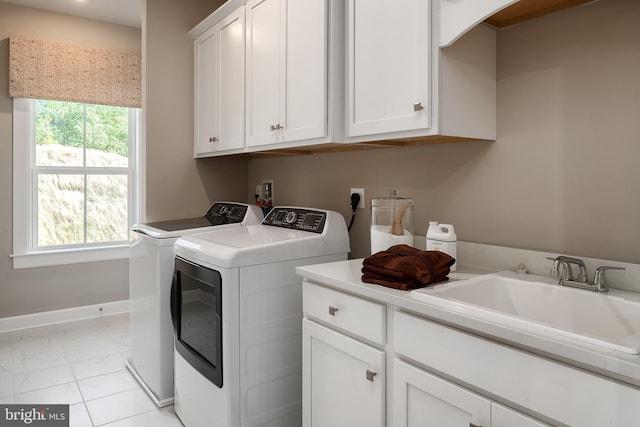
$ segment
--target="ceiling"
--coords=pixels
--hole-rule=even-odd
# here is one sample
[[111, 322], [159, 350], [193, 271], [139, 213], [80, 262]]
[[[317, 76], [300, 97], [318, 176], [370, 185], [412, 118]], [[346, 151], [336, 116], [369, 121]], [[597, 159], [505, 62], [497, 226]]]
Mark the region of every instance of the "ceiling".
[[1, 2], [39, 9], [66, 14], [139, 28], [141, 27], [141, 20], [142, 0], [0, 0]]

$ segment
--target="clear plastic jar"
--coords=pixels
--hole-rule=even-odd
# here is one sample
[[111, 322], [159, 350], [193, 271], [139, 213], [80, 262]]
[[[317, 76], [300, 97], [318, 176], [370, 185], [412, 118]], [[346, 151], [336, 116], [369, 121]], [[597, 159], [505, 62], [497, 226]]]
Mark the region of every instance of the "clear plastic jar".
[[414, 200], [411, 198], [398, 196], [396, 190], [392, 190], [387, 197], [379, 198], [375, 198], [371, 200], [371, 254], [385, 250], [392, 246], [399, 244], [406, 244], [410, 246], [414, 246]]

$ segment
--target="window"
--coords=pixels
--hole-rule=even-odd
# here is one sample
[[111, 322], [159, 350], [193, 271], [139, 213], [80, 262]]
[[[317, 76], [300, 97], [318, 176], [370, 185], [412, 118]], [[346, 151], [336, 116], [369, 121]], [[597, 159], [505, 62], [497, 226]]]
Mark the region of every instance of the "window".
[[14, 267], [18, 268], [122, 258], [128, 257], [129, 226], [137, 219], [138, 172], [137, 161], [139, 109], [56, 101], [14, 98]]

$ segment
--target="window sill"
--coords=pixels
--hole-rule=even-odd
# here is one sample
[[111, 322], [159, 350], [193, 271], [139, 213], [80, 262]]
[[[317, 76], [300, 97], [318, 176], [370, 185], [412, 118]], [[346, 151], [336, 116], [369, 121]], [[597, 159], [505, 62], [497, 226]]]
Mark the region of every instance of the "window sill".
[[81, 263], [96, 262], [123, 259], [129, 259], [129, 244], [100, 247], [64, 249], [10, 255], [12, 256], [14, 269], [21, 269], [74, 264]]

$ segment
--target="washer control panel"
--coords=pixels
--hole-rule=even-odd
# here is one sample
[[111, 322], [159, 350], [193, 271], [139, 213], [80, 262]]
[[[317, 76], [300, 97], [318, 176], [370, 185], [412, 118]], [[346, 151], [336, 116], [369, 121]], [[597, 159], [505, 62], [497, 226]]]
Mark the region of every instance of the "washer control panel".
[[230, 203], [216, 202], [209, 209], [205, 215], [213, 224], [234, 223], [242, 222], [244, 219], [248, 209], [246, 205]]
[[323, 211], [299, 208], [279, 207], [274, 207], [269, 213], [262, 222], [263, 225], [275, 226], [303, 231], [307, 231], [317, 233], [322, 233], [324, 229], [327, 214]]

